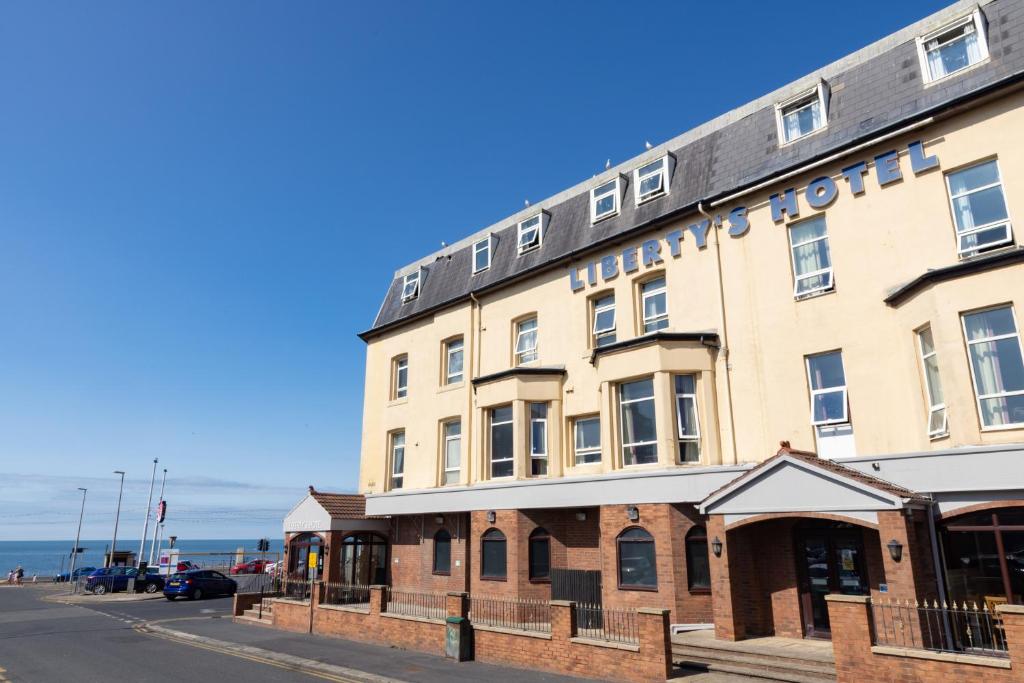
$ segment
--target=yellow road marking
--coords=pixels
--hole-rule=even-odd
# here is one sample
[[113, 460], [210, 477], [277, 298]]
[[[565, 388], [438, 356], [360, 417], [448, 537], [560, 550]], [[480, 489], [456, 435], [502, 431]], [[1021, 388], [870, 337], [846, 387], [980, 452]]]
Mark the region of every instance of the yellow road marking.
[[313, 672], [299, 669], [295, 667], [268, 659], [253, 655], [240, 653], [211, 646], [186, 639], [175, 638], [167, 635], [146, 631], [138, 627], [132, 628], [152, 636], [206, 650], [276, 667], [280, 669], [292, 671], [310, 676], [340, 683], [362, 683], [356, 680], [322, 672]]

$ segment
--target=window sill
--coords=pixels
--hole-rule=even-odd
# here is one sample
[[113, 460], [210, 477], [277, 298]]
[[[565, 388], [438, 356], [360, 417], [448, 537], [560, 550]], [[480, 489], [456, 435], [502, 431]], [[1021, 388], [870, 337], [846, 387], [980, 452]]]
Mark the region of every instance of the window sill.
[[948, 431], [939, 434], [929, 435], [929, 441], [933, 442], [942, 440], [950, 438], [950, 434]]
[[[935, 79], [923, 82], [923, 87], [928, 88], [945, 82], [958, 76], [965, 74], [986, 64], [990, 61], [992, 55], [989, 55], [975, 63], [963, 68]], [[925, 72], [922, 69], [922, 77]]]
[[1019, 248], [1015, 242], [1011, 237], [1011, 240], [1001, 244], [989, 245], [974, 253], [970, 254], [958, 253], [958, 261], [961, 263], [967, 263], [987, 257], [1006, 252], [1014, 251]]
[[983, 433], [993, 432], [1010, 431], [1008, 430], [1024, 429], [1024, 423], [1014, 423], [1009, 425], [987, 426], [983, 426], [980, 431]]
[[503, 582], [507, 582], [507, 577], [495, 577], [481, 576], [480, 579], [482, 581], [490, 581]]
[[437, 390], [437, 393], [445, 393], [458, 390], [465, 388], [465, 380], [453, 383], [441, 385]]
[[705, 595], [711, 595], [712, 593], [711, 588], [689, 588], [688, 591], [690, 595], [700, 596]]
[[620, 214], [619, 210], [614, 212], [592, 220], [591, 225], [595, 226], [599, 224], [612, 218], [616, 217]]
[[399, 398], [388, 401], [387, 406], [389, 407], [407, 404], [408, 402], [408, 396]]
[[445, 572], [432, 571], [432, 575], [435, 576], [442, 576], [447, 577], [451, 575], [451, 571]]
[[655, 592], [659, 590], [657, 586], [648, 586], [630, 585], [626, 585], [618, 584], [618, 590], [623, 591]]
[[827, 123], [819, 128], [791, 140], [784, 141], [780, 140], [779, 143], [779, 150], [784, 149], [791, 146], [808, 139], [828, 129]]
[[636, 197], [635, 205], [640, 206], [651, 202], [655, 200], [663, 197], [668, 196], [669, 193], [663, 190], [655, 194], [642, 199]]
[[535, 584], [551, 584], [551, 580], [549, 576], [549, 578], [530, 578], [528, 583]]

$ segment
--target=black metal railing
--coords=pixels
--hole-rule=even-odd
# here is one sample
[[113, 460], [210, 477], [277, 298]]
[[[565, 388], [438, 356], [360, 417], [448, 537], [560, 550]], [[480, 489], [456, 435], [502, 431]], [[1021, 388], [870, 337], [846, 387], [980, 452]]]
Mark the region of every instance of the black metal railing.
[[934, 601], [922, 603], [906, 601], [871, 601], [876, 645], [880, 645], [952, 653], [1002, 657], [1008, 657], [1006, 634], [1000, 614], [991, 612], [985, 604], [979, 609], [976, 604], [960, 603], [945, 604]]
[[446, 595], [442, 593], [425, 593], [396, 590], [389, 587], [386, 591], [386, 612], [394, 614], [437, 620], [444, 620], [446, 616]]
[[639, 634], [636, 610], [623, 610], [606, 608], [601, 605], [586, 603], [576, 603], [576, 624], [577, 636], [607, 641], [617, 643], [635, 645], [639, 644]]
[[368, 585], [342, 583], [323, 583], [320, 596], [320, 604], [349, 606], [369, 609], [370, 601], [370, 589]]
[[550, 603], [546, 601], [525, 599], [501, 599], [469, 596], [469, 619], [473, 624], [520, 630], [537, 631], [549, 633], [551, 629]]
[[280, 584], [280, 592], [282, 597], [293, 600], [308, 601], [310, 600], [313, 588], [313, 582], [309, 580], [299, 580], [283, 578]]

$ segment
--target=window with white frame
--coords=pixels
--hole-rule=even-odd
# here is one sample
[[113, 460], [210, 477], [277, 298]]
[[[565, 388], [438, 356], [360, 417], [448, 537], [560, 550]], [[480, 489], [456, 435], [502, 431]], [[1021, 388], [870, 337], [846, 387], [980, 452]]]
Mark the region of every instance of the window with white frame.
[[615, 215], [619, 213], [620, 183], [620, 178], [616, 178], [591, 190], [591, 222], [595, 223], [601, 220]]
[[776, 105], [776, 112], [779, 140], [783, 144], [792, 142], [827, 126], [827, 103], [825, 87], [823, 83], [819, 83], [816, 87], [786, 101]]
[[655, 417], [655, 404], [653, 378], [647, 378], [641, 380], [619, 384], [619, 396], [621, 423], [621, 433], [623, 464], [627, 466], [656, 463], [658, 459], [657, 450], [657, 437]]
[[489, 236], [478, 241], [473, 244], [473, 266], [472, 273], [475, 274], [489, 269], [491, 262], [492, 236]]
[[548, 472], [548, 453], [547, 444], [548, 438], [547, 425], [548, 403], [528, 403], [530, 414], [530, 444], [531, 476], [546, 476]]
[[391, 464], [390, 479], [390, 489], [399, 489], [403, 488], [404, 474], [405, 431], [398, 431], [391, 434], [390, 455]]
[[460, 480], [461, 454], [461, 420], [452, 420], [444, 423], [444, 466], [443, 485], [459, 484]]
[[700, 461], [700, 433], [696, 394], [696, 379], [694, 375], [678, 375], [674, 377], [675, 386], [676, 416], [679, 446], [679, 462], [684, 463], [694, 463]]
[[847, 392], [842, 356], [840, 350], [809, 356], [806, 359], [811, 395], [811, 404], [812, 424], [816, 426], [838, 424], [849, 422]]
[[538, 357], [537, 348], [537, 337], [538, 327], [537, 318], [533, 317], [519, 321], [516, 325], [516, 339], [514, 349], [516, 365], [522, 365], [531, 362], [536, 361]]
[[463, 381], [463, 373], [464, 343], [462, 337], [450, 340], [445, 345], [445, 366], [446, 370], [445, 377], [445, 384], [455, 384]]
[[956, 73], [987, 58], [989, 54], [983, 19], [979, 10], [916, 40], [924, 81], [929, 83]]
[[791, 247], [794, 282], [794, 297], [800, 298], [817, 293], [831, 290], [834, 286], [834, 281], [825, 216], [819, 215], [812, 218], [790, 225], [788, 230]]
[[636, 205], [668, 193], [670, 184], [669, 173], [669, 158], [667, 155], [659, 159], [644, 165], [634, 170], [634, 190]]
[[408, 372], [408, 357], [404, 355], [396, 358], [393, 365], [393, 400], [407, 397]]
[[926, 327], [917, 333], [922, 364], [922, 368], [929, 409], [928, 424], [928, 435], [932, 438], [945, 435], [947, 431], [947, 417], [939, 371], [937, 357], [932, 334], [930, 327]]
[[600, 463], [601, 459], [600, 426], [600, 420], [599, 416], [576, 418], [573, 423], [575, 448], [574, 453], [576, 465]]
[[412, 273], [406, 274], [403, 281], [402, 298], [403, 303], [417, 298], [420, 290], [420, 270], [418, 269]]
[[1010, 305], [962, 315], [965, 338], [968, 346], [972, 377], [980, 417], [983, 428], [1003, 428], [1024, 426], [1024, 359], [1014, 313]]
[[641, 296], [641, 304], [643, 332], [648, 333], [668, 327], [667, 298], [666, 278], [663, 276], [644, 283], [640, 286]]
[[616, 325], [615, 302], [614, 293], [592, 299], [593, 317], [593, 347], [602, 347], [616, 342]]
[[536, 249], [540, 247], [542, 243], [542, 214], [538, 215], [523, 221], [518, 224], [518, 254], [523, 254]]
[[989, 249], [1013, 243], [1013, 237], [998, 166], [994, 159], [946, 175], [947, 183], [958, 240], [958, 253], [963, 259]]
[[490, 409], [490, 444], [491, 478], [509, 477], [513, 476], [514, 466], [513, 440], [514, 436], [513, 415], [513, 409], [511, 405]]

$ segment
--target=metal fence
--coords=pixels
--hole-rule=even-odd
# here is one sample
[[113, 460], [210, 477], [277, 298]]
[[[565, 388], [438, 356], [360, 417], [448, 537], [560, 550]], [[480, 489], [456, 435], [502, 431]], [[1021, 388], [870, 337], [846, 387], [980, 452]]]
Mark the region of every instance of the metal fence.
[[636, 610], [624, 610], [610, 609], [596, 604], [576, 603], [577, 636], [618, 643], [639, 645], [639, 634]]
[[289, 580], [283, 577], [280, 582], [280, 586], [279, 590], [282, 597], [294, 600], [310, 601], [313, 587], [313, 582], [308, 580]]
[[103, 595], [121, 592], [136, 592], [157, 593], [163, 589], [164, 582], [162, 577], [156, 577], [149, 575], [142, 578], [124, 573], [80, 576], [72, 584], [71, 589], [72, 594], [84, 594]]
[[442, 593], [425, 593], [395, 590], [389, 587], [386, 590], [386, 612], [390, 613], [435, 620], [443, 620], [447, 617], [446, 595]]
[[469, 596], [469, 618], [472, 623], [482, 625], [519, 630], [539, 631], [549, 633], [551, 629], [550, 602], [540, 600], [484, 598]]
[[1008, 657], [1006, 635], [1001, 617], [984, 605], [979, 610], [976, 604], [960, 603], [947, 604], [934, 601], [922, 603], [906, 601], [872, 601], [872, 611], [875, 634], [875, 644], [950, 653], [962, 653], [998, 657]]
[[369, 585], [340, 583], [322, 583], [320, 598], [321, 604], [336, 605], [343, 605], [357, 607], [362, 607], [369, 610], [370, 596], [370, 589]]

